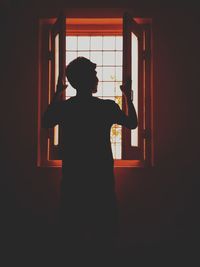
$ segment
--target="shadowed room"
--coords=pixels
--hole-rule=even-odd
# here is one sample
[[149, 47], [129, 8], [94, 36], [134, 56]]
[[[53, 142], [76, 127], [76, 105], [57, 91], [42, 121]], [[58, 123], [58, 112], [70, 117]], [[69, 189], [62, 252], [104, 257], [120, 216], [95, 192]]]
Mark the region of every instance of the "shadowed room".
[[[116, 258], [119, 266], [127, 266], [130, 262], [139, 266], [156, 263], [160, 266], [174, 266], [187, 261], [189, 266], [198, 261], [199, 240], [200, 236], [199, 227], [199, 130], [198, 109], [199, 87], [199, 14], [195, 4], [185, 3], [175, 5], [168, 3], [161, 5], [144, 1], [125, 1], [119, 4], [102, 0], [100, 5], [88, 2], [73, 4], [68, 1], [13, 1], [6, 0], [2, 2], [1, 15], [1, 63], [2, 67], [1, 84], [1, 164], [1, 241], [6, 253], [16, 253], [19, 260], [29, 260], [42, 263], [53, 260], [57, 261], [56, 255], [57, 227], [62, 172], [61, 161], [58, 157], [56, 149], [59, 143], [59, 129], [48, 131], [41, 128], [41, 117], [52, 96], [52, 92], [58, 76], [59, 68], [56, 64], [56, 56], [64, 55], [65, 65], [78, 56], [85, 56], [97, 63], [98, 87], [97, 97], [115, 100], [123, 110], [124, 100], [121, 92], [118, 88], [130, 70], [132, 77], [132, 83], [139, 122], [137, 130], [133, 134], [118, 127], [112, 128], [111, 142], [114, 159], [115, 188], [119, 209], [119, 239]], [[49, 45], [47, 33], [61, 13], [65, 15], [64, 25], [65, 45], [63, 52], [55, 45], [54, 66], [49, 72], [49, 62], [53, 59], [44, 45]], [[125, 12], [129, 13], [137, 26], [132, 26], [132, 50], [123, 38], [124, 31], [123, 16]], [[75, 94], [69, 84], [65, 99], [71, 98]], [[81, 166], [81, 158], [82, 152], [77, 158], [77, 169]], [[142, 44], [138, 31], [142, 29]], [[146, 52], [142, 54], [140, 47]], [[138, 74], [136, 78], [134, 71]]]

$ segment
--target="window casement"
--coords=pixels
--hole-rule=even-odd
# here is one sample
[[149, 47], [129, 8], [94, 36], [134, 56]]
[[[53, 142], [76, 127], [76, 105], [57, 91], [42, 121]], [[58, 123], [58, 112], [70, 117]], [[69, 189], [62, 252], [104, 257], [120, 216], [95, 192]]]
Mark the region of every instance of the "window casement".
[[138, 126], [134, 131], [118, 125], [113, 125], [111, 132], [111, 142], [113, 154], [115, 161], [115, 166], [138, 166], [150, 166], [153, 160], [152, 153], [152, 110], [151, 106], [152, 92], [152, 69], [151, 19], [134, 18], [126, 12], [122, 18], [72, 18], [61, 15], [58, 19], [46, 19], [40, 20], [39, 51], [39, 89], [38, 122], [38, 166], [61, 166], [61, 161], [59, 157], [60, 137], [61, 133], [58, 125], [53, 128], [48, 130], [42, 129], [40, 123], [41, 117], [50, 102], [55, 91], [57, 79], [59, 74], [63, 77], [67, 85], [66, 94], [62, 97], [65, 99], [75, 95], [75, 90], [68, 82], [65, 76], [65, 66], [72, 60], [78, 56], [84, 56], [97, 64], [97, 75], [99, 79], [98, 91], [94, 96], [106, 99], [111, 99], [116, 101], [124, 112], [127, 112], [124, 99], [119, 86], [127, 81], [130, 81], [129, 86], [133, 96], [133, 101], [138, 117]]

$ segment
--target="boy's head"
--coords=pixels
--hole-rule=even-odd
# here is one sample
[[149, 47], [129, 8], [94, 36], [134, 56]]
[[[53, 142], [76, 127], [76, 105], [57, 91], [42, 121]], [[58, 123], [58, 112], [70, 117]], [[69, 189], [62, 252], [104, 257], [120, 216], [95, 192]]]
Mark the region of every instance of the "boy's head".
[[92, 62], [88, 59], [84, 57], [78, 57], [72, 61], [67, 65], [66, 70], [66, 75], [69, 82], [76, 90], [88, 90], [94, 93], [97, 91], [98, 78], [96, 76], [96, 64]]

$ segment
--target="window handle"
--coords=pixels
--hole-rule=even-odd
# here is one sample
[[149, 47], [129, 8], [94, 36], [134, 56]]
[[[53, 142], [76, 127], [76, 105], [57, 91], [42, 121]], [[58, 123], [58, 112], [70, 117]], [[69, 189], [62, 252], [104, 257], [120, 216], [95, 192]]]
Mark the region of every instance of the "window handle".
[[151, 133], [150, 129], [143, 129], [143, 132], [142, 137], [145, 139], [151, 139]]

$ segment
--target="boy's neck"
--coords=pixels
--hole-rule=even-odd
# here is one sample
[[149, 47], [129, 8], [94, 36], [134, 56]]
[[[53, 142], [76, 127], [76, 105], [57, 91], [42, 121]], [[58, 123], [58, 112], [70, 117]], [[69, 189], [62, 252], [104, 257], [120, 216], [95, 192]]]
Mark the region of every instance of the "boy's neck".
[[83, 90], [82, 89], [82, 93], [80, 89], [80, 91], [77, 90], [76, 96], [80, 98], [85, 98], [83, 99], [92, 97], [92, 92], [88, 91], [87, 92]]

